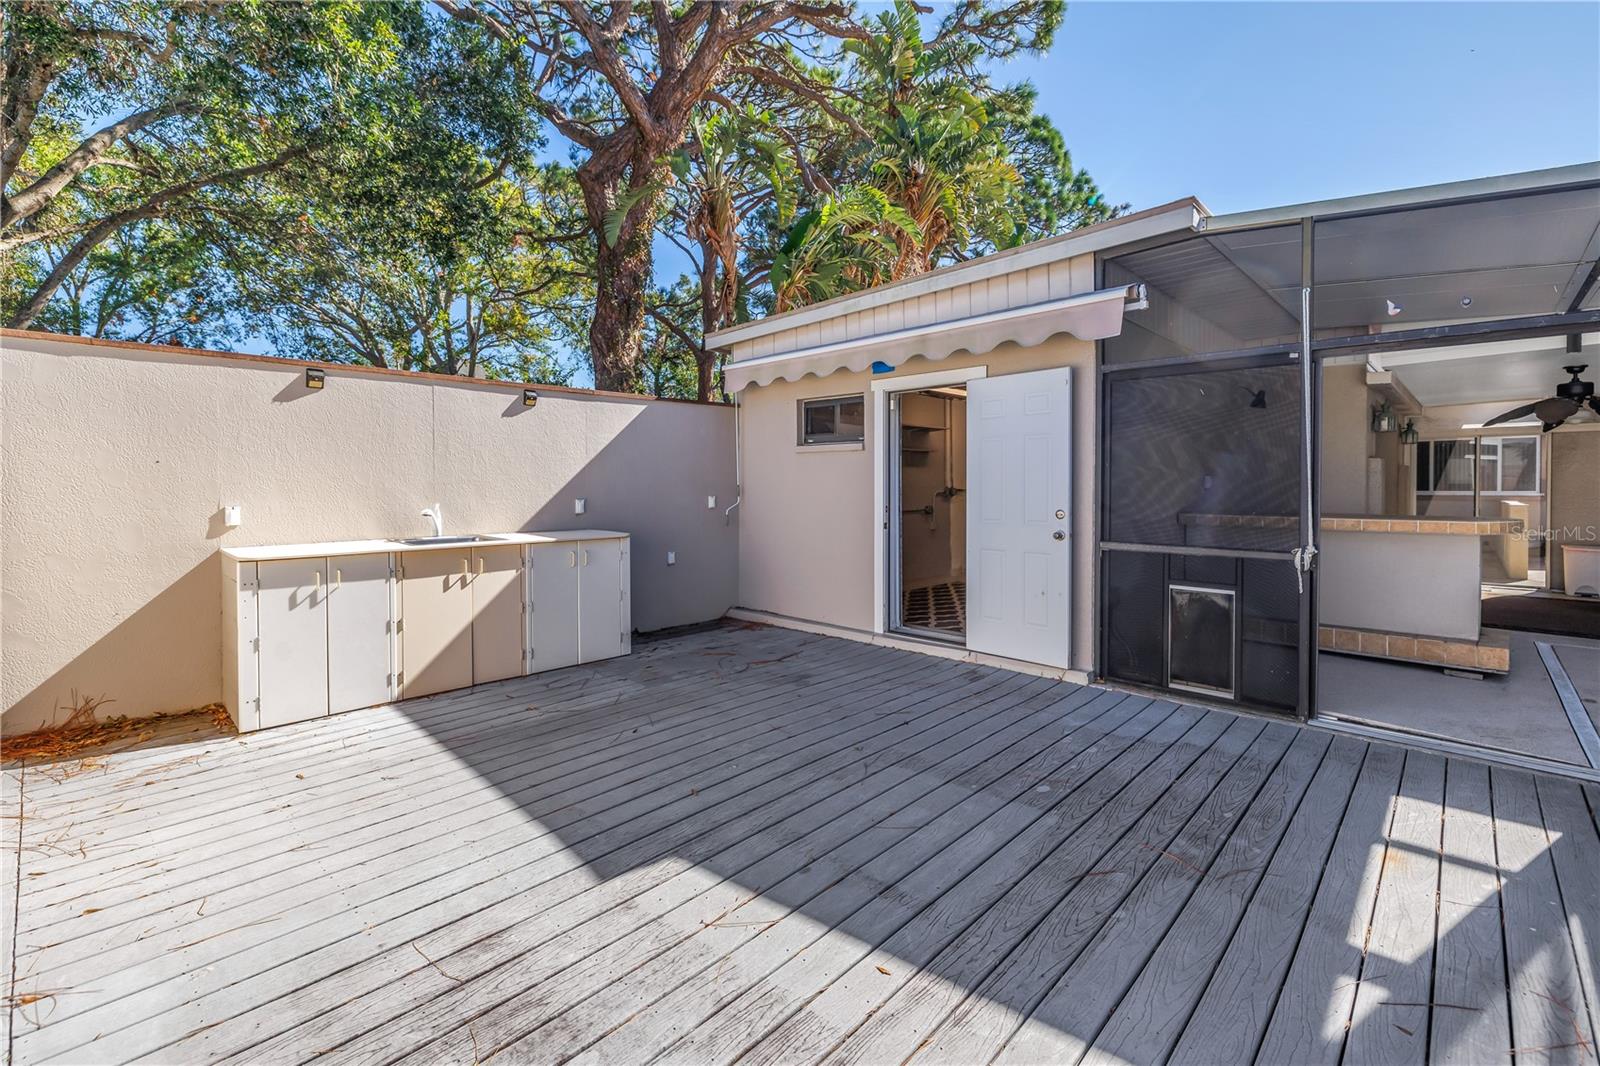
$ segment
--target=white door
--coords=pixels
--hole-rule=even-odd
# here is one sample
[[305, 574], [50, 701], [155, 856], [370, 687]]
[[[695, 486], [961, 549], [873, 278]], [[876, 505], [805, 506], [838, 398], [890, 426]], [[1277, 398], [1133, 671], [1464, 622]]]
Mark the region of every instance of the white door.
[[328, 701], [333, 713], [385, 703], [391, 699], [391, 605], [390, 560], [386, 553], [331, 557], [327, 563], [330, 580], [328, 594]]
[[1071, 373], [1065, 368], [971, 380], [968, 384], [967, 645], [971, 650], [1062, 668], [1069, 666], [1071, 533]]
[[579, 653], [582, 663], [623, 655], [624, 651], [621, 568], [623, 564], [622, 541], [613, 539], [581, 542], [578, 546], [580, 561]]
[[577, 543], [535, 544], [529, 548], [528, 576], [529, 583], [531, 672], [557, 669], [578, 663], [579, 571], [581, 544]]
[[325, 716], [329, 713], [326, 558], [263, 561], [257, 564], [259, 582], [258, 603], [260, 726], [264, 728]]

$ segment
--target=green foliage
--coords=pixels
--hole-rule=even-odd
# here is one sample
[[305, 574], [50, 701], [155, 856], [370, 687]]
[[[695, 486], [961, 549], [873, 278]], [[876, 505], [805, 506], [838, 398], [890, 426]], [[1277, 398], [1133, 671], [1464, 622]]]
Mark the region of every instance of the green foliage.
[[[1054, 0], [992, 5], [963, 0], [929, 14], [906, 0], [866, 11], [807, 6], [761, 30], [760, 7], [729, 5], [715, 32], [690, 4], [593, 12], [587, 5], [509, 5], [476, 0], [239, 0], [225, 4], [120, 0], [14, 0], [6, 5], [0, 287], [2, 320], [100, 336], [214, 345], [264, 336], [287, 355], [559, 382], [590, 357], [602, 384], [640, 380], [658, 395], [713, 395], [718, 365], [700, 337], [756, 313], [811, 303], [1116, 215], [1024, 85], [996, 87], [988, 76], [997, 59], [1050, 47], [1063, 10]], [[666, 289], [649, 284], [653, 238], [664, 234], [691, 257], [691, 273]], [[540, 165], [536, 156], [552, 128], [570, 139], [575, 166]], [[704, 48], [721, 56], [709, 82], [689, 77]]]
[[787, 232], [770, 267], [770, 281], [778, 311], [888, 281], [900, 243], [920, 240], [920, 231], [913, 217], [876, 187], [862, 185], [849, 187], [838, 195], [824, 198], [816, 207], [799, 216]]

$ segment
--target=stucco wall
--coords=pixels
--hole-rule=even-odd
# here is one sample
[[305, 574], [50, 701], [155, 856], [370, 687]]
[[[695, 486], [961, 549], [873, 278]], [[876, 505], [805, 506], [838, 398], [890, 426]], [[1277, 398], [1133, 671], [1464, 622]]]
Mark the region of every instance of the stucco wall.
[[1371, 444], [1369, 399], [1365, 364], [1323, 366], [1321, 388], [1321, 504], [1323, 512], [1335, 514], [1361, 514], [1376, 511], [1367, 506], [1367, 460]]
[[[1075, 669], [1091, 669], [1094, 641], [1095, 344], [1060, 335], [1028, 349], [1008, 343], [978, 358], [961, 352], [937, 363], [915, 357], [886, 376], [840, 371], [830, 375], [745, 389], [741, 397], [745, 487], [739, 527], [740, 604], [748, 608], [870, 632], [873, 628], [873, 543], [880, 525], [873, 511], [873, 452], [877, 431], [870, 391], [872, 382], [960, 367], [985, 366], [989, 376], [1066, 366], [1074, 367], [1073, 571], [1072, 664]], [[867, 395], [865, 446], [798, 447], [796, 406], [801, 399], [852, 394]]]
[[[58, 721], [74, 695], [111, 699], [101, 713], [139, 715], [197, 707], [220, 698], [220, 546], [424, 534], [421, 508], [440, 501], [450, 532], [612, 527], [633, 534], [632, 621], [643, 631], [715, 618], [736, 602], [737, 521], [722, 512], [734, 499], [733, 418], [729, 408], [543, 389], [536, 407], [522, 407], [520, 390], [485, 383], [329, 369], [324, 391], [306, 390], [302, 365], [10, 335], [1, 338], [0, 471], [0, 690], [7, 733]], [[243, 526], [225, 531], [220, 508], [241, 504]], [[575, 497], [587, 498], [586, 514], [574, 515]]]
[[1546, 435], [1550, 452], [1549, 478], [1550, 486], [1550, 539], [1546, 553], [1552, 587], [1562, 589], [1565, 585], [1565, 569], [1561, 546], [1566, 543], [1600, 545], [1600, 429], [1563, 427], [1561, 431]]

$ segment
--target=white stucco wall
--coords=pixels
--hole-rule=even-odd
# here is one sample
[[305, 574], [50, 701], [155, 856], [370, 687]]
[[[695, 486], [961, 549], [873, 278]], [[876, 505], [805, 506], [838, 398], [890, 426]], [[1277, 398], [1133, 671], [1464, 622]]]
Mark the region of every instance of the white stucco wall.
[[[543, 388], [536, 408], [522, 407], [520, 387], [329, 367], [324, 391], [305, 389], [303, 364], [100, 344], [7, 332], [0, 340], [0, 705], [8, 734], [60, 720], [76, 694], [109, 700], [101, 714], [143, 715], [192, 708], [220, 698], [220, 546], [424, 534], [420, 508], [440, 501], [451, 532], [613, 527], [633, 534], [633, 624], [642, 631], [716, 618], [736, 602], [737, 521], [722, 512], [734, 497], [733, 420], [730, 408]], [[228, 503], [243, 506], [243, 526], [225, 531], [219, 510]], [[586, 514], [574, 515], [575, 497], [587, 498]]]

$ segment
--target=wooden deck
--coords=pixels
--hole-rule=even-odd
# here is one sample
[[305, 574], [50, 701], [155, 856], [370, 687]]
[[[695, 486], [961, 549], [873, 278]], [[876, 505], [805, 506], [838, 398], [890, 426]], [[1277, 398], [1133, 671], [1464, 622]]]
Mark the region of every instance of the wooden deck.
[[17, 879], [10, 1047], [15, 1062], [343, 1062], [1004, 1063], [1594, 1063], [1600, 923], [1600, 790], [1273, 722], [783, 630], [731, 627], [641, 645], [630, 658], [239, 738], [182, 737], [73, 764], [7, 770], [5, 812], [23, 831], [4, 876]]

